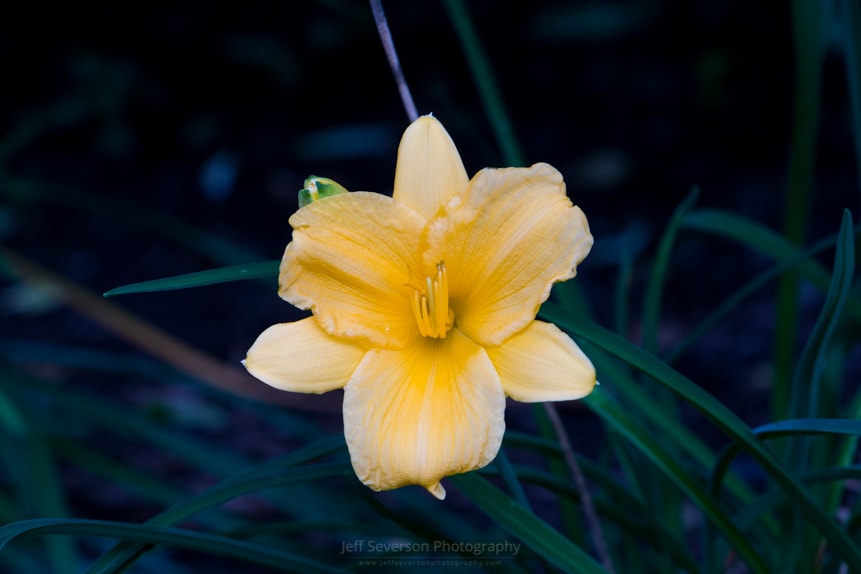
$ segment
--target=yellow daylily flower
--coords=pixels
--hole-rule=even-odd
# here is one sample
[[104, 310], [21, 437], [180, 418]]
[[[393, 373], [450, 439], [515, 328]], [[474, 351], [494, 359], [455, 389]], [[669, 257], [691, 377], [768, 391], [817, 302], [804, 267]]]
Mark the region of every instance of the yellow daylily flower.
[[495, 458], [503, 438], [505, 397], [527, 402], [578, 399], [590, 393], [595, 384], [595, 368], [574, 342], [555, 325], [535, 320], [540, 305], [548, 296], [553, 283], [572, 278], [593, 242], [584, 213], [568, 199], [561, 174], [550, 165], [480, 170], [470, 181], [451, 137], [434, 117], [425, 115], [406, 129], [399, 147], [393, 197], [367, 192], [343, 193], [315, 200], [292, 215], [293, 239], [287, 247], [280, 268], [279, 295], [290, 303], [314, 314], [307, 319], [268, 327], [252, 346], [244, 363], [252, 375], [281, 390], [316, 393], [342, 388], [345, 435], [354, 470], [362, 482], [377, 491], [413, 484], [422, 485], [438, 498], [445, 498], [441, 478], [483, 467]]

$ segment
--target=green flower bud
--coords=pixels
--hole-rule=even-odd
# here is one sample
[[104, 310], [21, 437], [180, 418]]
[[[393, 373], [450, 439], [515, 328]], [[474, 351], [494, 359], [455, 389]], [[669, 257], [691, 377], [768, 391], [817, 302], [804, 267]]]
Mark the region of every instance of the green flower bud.
[[304, 182], [304, 188], [299, 191], [298, 201], [300, 208], [306, 206], [319, 199], [348, 192], [349, 191], [333, 180], [326, 178], [314, 176], [309, 176]]

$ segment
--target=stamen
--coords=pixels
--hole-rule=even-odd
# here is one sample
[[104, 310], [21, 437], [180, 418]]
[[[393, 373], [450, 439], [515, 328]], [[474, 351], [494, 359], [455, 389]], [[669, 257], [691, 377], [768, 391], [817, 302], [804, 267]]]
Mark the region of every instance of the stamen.
[[428, 296], [423, 293], [421, 297], [421, 320], [425, 327], [427, 331], [429, 336], [435, 336], [435, 327], [432, 323], [430, 317], [428, 309]]
[[437, 279], [434, 283], [434, 294], [436, 299], [435, 312], [436, 317], [435, 322], [438, 327], [444, 335], [447, 330], [448, 315], [450, 311], [448, 304], [448, 287], [446, 271], [443, 262], [437, 263]]
[[412, 308], [416, 319], [420, 334], [423, 336], [429, 336], [429, 332], [427, 331], [426, 324], [422, 319], [422, 306], [421, 299], [423, 298], [419, 290], [414, 290], [412, 300]]
[[435, 332], [437, 330], [436, 317], [436, 297], [434, 288], [435, 284], [428, 276], [426, 279], [426, 296], [422, 297], [427, 301], [427, 306], [423, 308], [423, 316], [426, 311], [431, 327], [431, 330]]
[[448, 330], [453, 323], [453, 314], [449, 306], [447, 275], [443, 261], [436, 264], [437, 274], [435, 278], [426, 277], [424, 288], [414, 288], [411, 305], [419, 331], [422, 336], [438, 338], [445, 338]]

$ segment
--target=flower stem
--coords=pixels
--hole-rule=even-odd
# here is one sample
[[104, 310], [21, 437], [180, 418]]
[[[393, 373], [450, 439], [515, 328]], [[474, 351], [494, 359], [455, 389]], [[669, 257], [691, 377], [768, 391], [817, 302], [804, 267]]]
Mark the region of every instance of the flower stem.
[[418, 117], [417, 110], [410, 91], [403, 74], [387, 21], [382, 5], [381, 0], [369, 0], [380, 37], [396, 82], [398, 86], [399, 92], [406, 112], [410, 122], [415, 121]]
[[592, 535], [595, 549], [604, 567], [608, 572], [613, 573], [614, 569], [600, 522], [584, 476], [575, 456], [563, 424], [556, 408], [552, 403], [544, 402], [544, 407], [550, 422], [558, 438], [565, 462], [569, 469], [579, 491], [585, 517]]

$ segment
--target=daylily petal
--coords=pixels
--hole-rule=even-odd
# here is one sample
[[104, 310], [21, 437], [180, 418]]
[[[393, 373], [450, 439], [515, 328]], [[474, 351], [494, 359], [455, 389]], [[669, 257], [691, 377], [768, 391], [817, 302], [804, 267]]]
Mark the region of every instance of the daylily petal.
[[596, 383], [595, 370], [591, 362], [576, 344], [555, 325], [536, 320], [526, 328], [512, 336], [500, 346], [485, 348], [499, 374], [506, 394], [513, 399], [522, 402], [540, 402], [579, 399], [589, 394]]
[[311, 308], [323, 328], [331, 335], [361, 340], [371, 346], [390, 348], [401, 347], [418, 334], [410, 303], [412, 292], [407, 286], [413, 282], [411, 273], [417, 268], [417, 245], [422, 219], [416, 212], [386, 196], [373, 193], [353, 192], [320, 199], [297, 211], [289, 220], [294, 229], [293, 240], [288, 246], [282, 260], [279, 279], [279, 293], [283, 298], [300, 308]]
[[567, 197], [561, 173], [547, 164], [536, 164], [529, 168], [484, 169], [473, 178], [463, 198], [456, 198], [426, 228], [423, 239], [425, 270], [439, 261], [445, 261], [450, 289], [450, 305], [454, 311], [455, 322], [467, 335], [483, 345], [499, 345], [534, 319], [540, 305], [548, 297], [552, 283], [572, 278], [576, 273], [576, 266], [589, 252], [593, 241], [585, 216]]
[[440, 207], [446, 204], [452, 196], [462, 193], [468, 184], [469, 179], [459, 154], [448, 133], [434, 117], [429, 115], [418, 118], [406, 129], [399, 146], [393, 194], [394, 199], [410, 207], [422, 215], [428, 220], [436, 214]]
[[261, 334], [249, 350], [243, 364], [252, 375], [271, 386], [287, 391], [311, 393], [322, 393], [336, 389], [343, 388], [366, 352], [365, 348], [347, 340], [333, 338], [324, 331], [312, 316], [301, 321], [272, 325]]
[[420, 484], [441, 500], [446, 494], [439, 482], [443, 477], [479, 468], [489, 463], [498, 452], [504, 431], [504, 393], [497, 373], [483, 349], [454, 328], [445, 339], [418, 338], [412, 345], [396, 351], [372, 350], [367, 353], [345, 388], [344, 405], [345, 436], [355, 471], [362, 482], [376, 490], [386, 490], [409, 484]]

